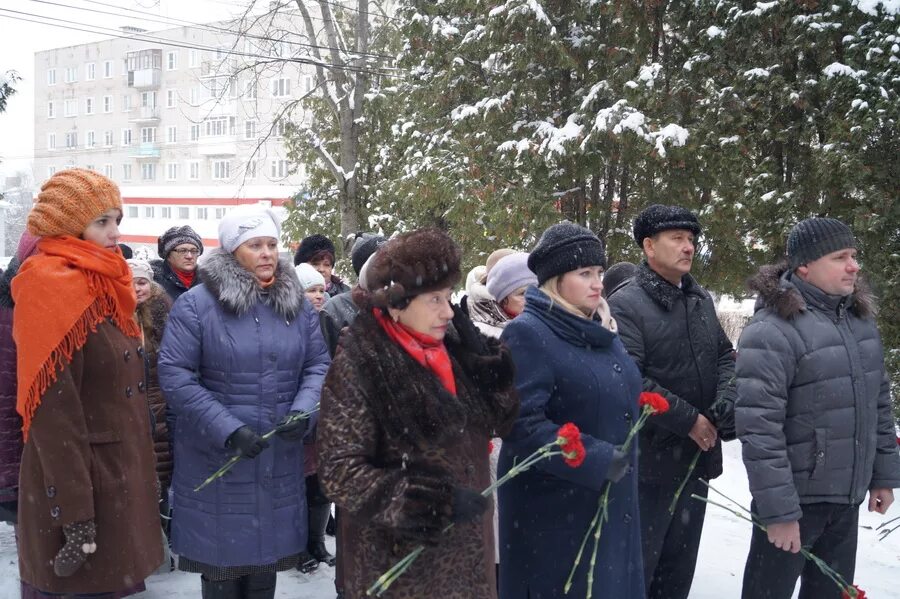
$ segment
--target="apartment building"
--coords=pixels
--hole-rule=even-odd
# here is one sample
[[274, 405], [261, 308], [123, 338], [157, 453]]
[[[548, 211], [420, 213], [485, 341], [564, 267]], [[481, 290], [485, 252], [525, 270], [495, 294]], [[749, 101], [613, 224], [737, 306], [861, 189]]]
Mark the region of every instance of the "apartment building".
[[282, 211], [285, 201], [303, 189], [305, 169], [289, 162], [283, 143], [284, 123], [277, 120], [286, 105], [312, 89], [312, 72], [298, 62], [264, 60], [291, 50], [282, 44], [258, 38], [238, 39], [220, 24], [214, 30], [188, 26], [152, 32], [124, 27], [122, 37], [35, 53], [35, 180], [41, 182], [58, 170], [75, 166], [95, 170], [115, 180], [121, 187], [125, 213], [121, 228], [126, 244], [155, 246], [158, 235], [171, 226], [191, 224], [209, 247], [217, 246], [217, 224], [227, 211], [240, 204], [264, 203]]

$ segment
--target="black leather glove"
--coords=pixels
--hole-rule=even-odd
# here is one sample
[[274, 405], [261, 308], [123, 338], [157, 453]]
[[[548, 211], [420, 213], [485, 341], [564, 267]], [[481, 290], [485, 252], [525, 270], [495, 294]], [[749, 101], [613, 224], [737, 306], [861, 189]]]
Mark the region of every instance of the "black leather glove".
[[234, 431], [228, 438], [226, 442], [226, 447], [236, 449], [241, 456], [247, 458], [256, 458], [263, 450], [269, 446], [269, 443], [254, 432], [250, 427], [245, 425]]
[[54, 572], [58, 577], [68, 577], [74, 574], [84, 563], [89, 555], [96, 551], [96, 526], [94, 520], [88, 520], [63, 526], [63, 531], [66, 541], [64, 545], [57, 554], [53, 562]]
[[452, 510], [451, 521], [455, 523], [465, 523], [479, 518], [485, 511], [489, 505], [488, 499], [479, 493], [470, 489], [459, 487], [454, 487], [452, 495]]
[[309, 423], [308, 417], [300, 419], [295, 417], [302, 413], [298, 411], [290, 411], [277, 426], [277, 435], [283, 440], [290, 442], [294, 442], [302, 440], [306, 433]]
[[395, 522], [396, 531], [402, 536], [420, 543], [436, 545], [442, 532], [451, 523], [453, 496], [452, 487], [444, 476], [420, 475], [407, 475], [402, 483], [398, 505], [398, 512]]
[[709, 418], [716, 428], [719, 438], [723, 441], [731, 441], [737, 438], [736, 429], [733, 399], [719, 399], [711, 406]]
[[489, 351], [483, 335], [458, 305], [452, 305], [454, 315], [452, 319], [452, 323], [460, 338], [462, 346], [471, 352], [480, 355], [487, 355]]
[[613, 456], [606, 473], [606, 478], [614, 483], [619, 482], [627, 473], [628, 469], [631, 464], [631, 457], [617, 448], [614, 448]]

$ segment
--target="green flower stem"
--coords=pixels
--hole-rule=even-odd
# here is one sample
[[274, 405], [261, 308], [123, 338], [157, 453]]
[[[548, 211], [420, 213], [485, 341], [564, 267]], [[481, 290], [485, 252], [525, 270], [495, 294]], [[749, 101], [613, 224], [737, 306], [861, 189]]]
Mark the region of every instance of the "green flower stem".
[[[527, 470], [532, 466], [542, 460], [559, 455], [563, 455], [563, 450], [553, 450], [565, 441], [562, 437], [556, 440], [539, 448], [521, 462], [515, 465], [502, 477], [481, 492], [481, 496], [488, 497], [503, 484]], [[425, 549], [423, 545], [419, 545], [378, 578], [366, 591], [367, 596], [375, 595], [379, 597], [384, 594], [397, 579], [403, 575]], [[453, 526], [453, 522], [443, 529], [442, 533], [447, 533]]]
[[879, 541], [883, 541], [888, 535], [897, 530], [900, 529], [900, 523], [892, 527], [888, 528], [892, 523], [896, 522], [900, 522], [900, 516], [898, 516], [882, 523], [875, 528], [879, 531]]
[[[270, 431], [261, 436], [262, 440], [268, 440], [280, 431], [284, 427], [298, 421], [307, 419], [314, 413], [319, 410], [319, 404], [317, 404], [309, 412], [301, 412], [291, 416]], [[225, 464], [209, 477], [193, 491], [198, 492], [216, 480], [220, 478], [226, 473], [239, 461], [244, 457], [239, 454], [229, 459]]]
[[685, 477], [679, 486], [674, 495], [668, 511], [670, 515], [674, 513], [677, 502], [695, 469], [702, 452], [698, 449], [690, 464]]

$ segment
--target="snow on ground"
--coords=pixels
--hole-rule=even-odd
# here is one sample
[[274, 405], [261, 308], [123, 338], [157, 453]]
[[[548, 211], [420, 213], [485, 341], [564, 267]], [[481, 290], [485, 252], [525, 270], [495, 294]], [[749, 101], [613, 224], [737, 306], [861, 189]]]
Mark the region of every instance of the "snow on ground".
[[[715, 506], [708, 506], [707, 514], [691, 599], [739, 599], [744, 562], [749, 545], [750, 524]], [[863, 504], [860, 514], [859, 547], [855, 582], [873, 599], [892, 599], [898, 596], [897, 586], [900, 579], [900, 530], [880, 543], [873, 528], [886, 519], [900, 514], [900, 505], [893, 507], [887, 516], [869, 514]], [[321, 566], [310, 577], [295, 571], [279, 573], [276, 597], [280, 599], [333, 599], [333, 569]], [[141, 599], [192, 599], [200, 596], [199, 575], [176, 572], [151, 577], [147, 582], [147, 591], [137, 596]], [[750, 498], [744, 469], [740, 459], [740, 446], [738, 442], [725, 444], [725, 474], [713, 482], [713, 486], [745, 506], [749, 506]], [[0, 523], [0, 599], [18, 598], [18, 575], [15, 547], [11, 527]], [[328, 537], [329, 550], [334, 551], [333, 539]]]

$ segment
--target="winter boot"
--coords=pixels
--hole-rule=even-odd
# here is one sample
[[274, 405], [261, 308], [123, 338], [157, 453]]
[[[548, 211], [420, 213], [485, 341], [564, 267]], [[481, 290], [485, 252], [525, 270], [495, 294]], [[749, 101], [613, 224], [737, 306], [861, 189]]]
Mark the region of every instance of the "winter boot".
[[241, 579], [233, 580], [212, 581], [207, 579], [205, 576], [201, 576], [201, 595], [202, 599], [242, 599], [243, 595], [242, 588]]
[[304, 551], [299, 554], [299, 560], [297, 570], [305, 574], [309, 574], [313, 572], [317, 569], [319, 561], [308, 552]]
[[325, 536], [325, 531], [330, 513], [330, 504], [326, 503], [322, 504], [314, 504], [309, 506], [309, 514], [308, 518], [309, 528], [309, 532], [307, 548], [307, 552], [314, 557], [317, 561], [333, 567], [335, 564], [335, 557], [328, 552], [324, 542]]
[[336, 521], [334, 516], [329, 511], [329, 516], [325, 531], [328, 536], [336, 537]]

